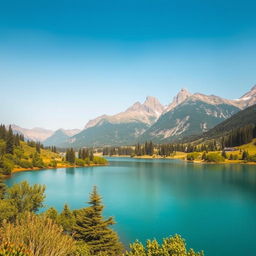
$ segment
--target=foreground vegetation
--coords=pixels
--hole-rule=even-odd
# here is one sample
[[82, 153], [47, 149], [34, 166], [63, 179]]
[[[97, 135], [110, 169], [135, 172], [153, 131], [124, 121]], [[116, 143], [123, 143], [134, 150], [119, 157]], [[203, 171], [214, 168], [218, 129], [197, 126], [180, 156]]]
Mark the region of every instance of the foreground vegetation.
[[130, 245], [130, 250], [126, 252], [120, 241], [117, 233], [111, 227], [115, 222], [113, 218], [104, 218], [102, 214], [104, 206], [101, 198], [97, 191], [96, 187], [94, 187], [88, 202], [89, 206], [76, 210], [69, 209], [68, 205], [64, 205], [62, 212], [60, 214], [53, 206], [42, 213], [38, 214], [38, 210], [44, 206], [45, 194], [45, 186], [41, 185], [35, 185], [31, 186], [25, 181], [7, 188], [1, 178], [0, 183], [0, 256], [104, 256], [183, 256], [202, 256], [203, 252], [196, 253], [193, 249], [187, 250], [185, 242], [179, 235], [164, 239], [161, 245], [155, 240], [152, 241], [148, 240], [145, 246], [138, 241]]
[[8, 129], [3, 125], [0, 125], [0, 174], [6, 175], [10, 175], [14, 171], [18, 171], [34, 169], [51, 168], [78, 166], [103, 165], [107, 164], [107, 162], [104, 158], [93, 155], [93, 150], [83, 149], [83, 156], [78, 155], [78, 158], [77, 158], [73, 149], [68, 149], [66, 154], [62, 154], [58, 153], [56, 147], [51, 147], [45, 148], [41, 143], [37, 142], [30, 141], [24, 142], [24, 135], [14, 134], [10, 125]]

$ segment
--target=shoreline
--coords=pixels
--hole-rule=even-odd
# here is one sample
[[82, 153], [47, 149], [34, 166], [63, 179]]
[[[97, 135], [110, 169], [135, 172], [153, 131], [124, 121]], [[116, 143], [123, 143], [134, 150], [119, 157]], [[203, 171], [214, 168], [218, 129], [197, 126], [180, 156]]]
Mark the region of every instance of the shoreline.
[[143, 156], [136, 156], [132, 157], [128, 156], [110, 156], [113, 157], [117, 157], [115, 158], [121, 157], [119, 158], [123, 157], [139, 159], [153, 159], [151, 160], [157, 159], [161, 159], [176, 160], [178, 159], [183, 161], [186, 162], [200, 164], [235, 164], [252, 165], [256, 165], [256, 162], [245, 162], [242, 160], [229, 160], [222, 162], [208, 162], [200, 160], [190, 160], [184, 159], [184, 156], [180, 157], [182, 156], [173, 157], [169, 156], [168, 157], [154, 156], [145, 155]]
[[32, 168], [14, 168], [11, 173], [10, 175], [5, 175], [6, 177], [10, 177], [12, 174], [20, 172], [32, 171], [36, 171], [52, 169], [70, 168], [76, 168], [91, 167], [106, 166], [110, 165], [108, 163], [106, 164], [94, 164], [82, 166], [74, 165], [66, 165], [54, 167], [48, 167], [40, 168], [36, 167]]

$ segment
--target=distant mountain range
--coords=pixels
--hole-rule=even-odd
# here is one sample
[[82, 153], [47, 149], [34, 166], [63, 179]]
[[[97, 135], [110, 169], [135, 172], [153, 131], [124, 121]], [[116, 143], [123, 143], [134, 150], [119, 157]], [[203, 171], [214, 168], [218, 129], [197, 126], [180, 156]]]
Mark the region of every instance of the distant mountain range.
[[23, 133], [26, 138], [41, 141], [47, 146], [54, 145], [60, 147], [88, 147], [128, 145], [151, 140], [156, 143], [160, 143], [178, 141], [189, 136], [195, 135], [199, 135], [208, 131], [240, 111], [252, 105], [256, 104], [256, 85], [251, 90], [238, 99], [232, 100], [225, 99], [214, 95], [206, 95], [198, 93], [193, 94], [183, 88], [168, 106], [164, 106], [154, 97], [147, 97], [144, 103], [137, 102], [124, 111], [112, 116], [103, 115], [89, 121], [85, 126], [83, 130], [73, 129], [75, 130], [65, 130], [61, 129], [54, 131], [39, 128], [29, 129], [24, 129], [14, 125], [13, 128], [16, 132]]
[[[14, 124], [11, 125], [11, 126], [14, 132], [14, 133], [23, 134], [26, 140], [30, 140], [42, 142], [46, 145], [49, 146], [49, 145], [53, 145], [55, 144], [51, 144], [51, 142], [50, 138], [56, 134], [59, 134], [60, 132], [64, 134], [69, 138], [80, 132], [82, 130], [76, 129], [72, 129], [68, 130], [60, 129], [56, 131], [36, 127], [31, 129], [23, 128]], [[50, 139], [49, 143], [46, 142]], [[57, 142], [58, 144], [58, 141], [54, 141]]]

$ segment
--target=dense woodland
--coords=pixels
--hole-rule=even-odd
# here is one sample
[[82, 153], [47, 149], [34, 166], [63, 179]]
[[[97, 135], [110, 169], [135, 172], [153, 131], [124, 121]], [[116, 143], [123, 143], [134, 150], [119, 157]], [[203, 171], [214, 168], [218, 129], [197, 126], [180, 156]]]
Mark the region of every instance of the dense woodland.
[[118, 234], [111, 228], [115, 223], [114, 218], [103, 218], [103, 212], [104, 206], [101, 198], [95, 186], [90, 195], [88, 203], [83, 209], [71, 210], [67, 204], [63, 205], [63, 210], [59, 213], [55, 208], [51, 207], [39, 214], [38, 210], [44, 206], [45, 194], [46, 187], [43, 185], [37, 185], [30, 186], [26, 181], [16, 184], [11, 187], [7, 188], [0, 176], [0, 256], [47, 256], [51, 255], [56, 256], [119, 256], [123, 255], [130, 256], [174, 256], [178, 255], [183, 256], [202, 256], [203, 252], [196, 253], [193, 249], [187, 250], [185, 242], [179, 235], [164, 239], [161, 245], [155, 240], [147, 242], [146, 246], [137, 241], [131, 245], [130, 251], [125, 251], [123, 246], [119, 239]]

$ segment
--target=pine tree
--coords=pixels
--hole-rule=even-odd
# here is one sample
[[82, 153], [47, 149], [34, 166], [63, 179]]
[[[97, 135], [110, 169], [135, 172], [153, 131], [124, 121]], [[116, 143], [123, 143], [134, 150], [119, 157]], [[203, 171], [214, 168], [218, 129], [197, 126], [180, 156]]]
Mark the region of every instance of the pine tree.
[[11, 154], [13, 154], [14, 148], [14, 139], [13, 132], [11, 126], [9, 126], [9, 129], [7, 133], [6, 140], [6, 153]]
[[225, 151], [226, 150], [223, 150], [221, 155], [223, 155], [221, 156], [225, 159], [227, 159], [227, 155]]
[[63, 227], [64, 231], [69, 232], [71, 232], [73, 227], [75, 223], [75, 218], [73, 213], [69, 208], [67, 204], [65, 204], [63, 210], [59, 216], [58, 221], [59, 224]]
[[121, 254], [122, 247], [117, 234], [111, 229], [108, 227], [114, 224], [113, 218], [104, 219], [102, 215], [103, 210], [104, 206], [103, 206], [101, 198], [97, 191], [95, 186], [90, 196], [89, 207], [84, 209], [78, 214], [74, 228], [75, 233], [74, 234], [75, 239], [84, 241], [90, 247], [92, 255], [98, 255], [101, 253], [105, 253], [110, 256], [116, 256]]
[[91, 162], [92, 161], [94, 160], [93, 150], [91, 150], [89, 154], [89, 158]]

